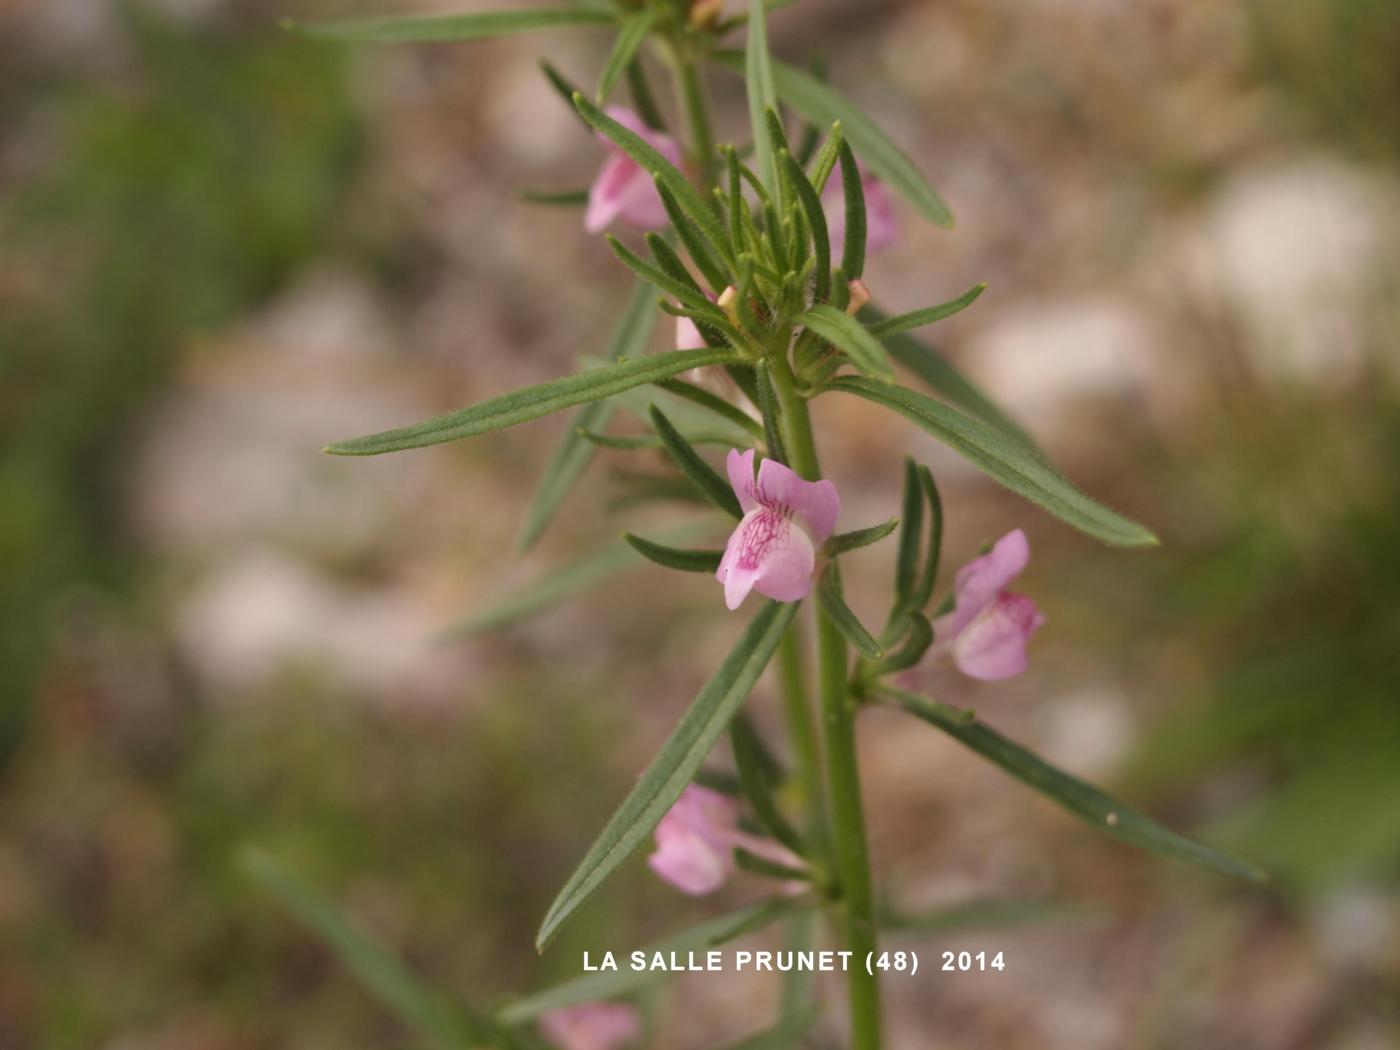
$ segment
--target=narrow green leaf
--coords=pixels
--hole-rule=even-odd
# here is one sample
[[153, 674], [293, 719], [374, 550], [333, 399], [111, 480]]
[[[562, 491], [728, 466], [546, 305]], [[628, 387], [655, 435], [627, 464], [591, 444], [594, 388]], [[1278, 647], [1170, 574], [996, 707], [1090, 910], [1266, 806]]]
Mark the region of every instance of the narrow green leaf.
[[899, 518], [893, 518], [884, 523], [863, 529], [837, 534], [831, 537], [827, 545], [830, 555], [840, 555], [876, 543], [892, 533], [899, 526]]
[[627, 67], [626, 74], [634, 108], [646, 125], [654, 130], [665, 131], [665, 123], [650, 86], [639, 54]]
[[[924, 217], [947, 229], [953, 225], [953, 217], [936, 192], [905, 153], [860, 108], [839, 92], [800, 69], [774, 60], [771, 64], [773, 83], [779, 98], [793, 107], [808, 121], [823, 126], [840, 121], [845, 137], [874, 173], [909, 200]], [[745, 69], [745, 63], [734, 53], [716, 54], [717, 60], [736, 73]]]
[[746, 219], [751, 219], [748, 206], [742, 195], [742, 178], [736, 150], [732, 147], [723, 147], [722, 151], [726, 164], [728, 179], [728, 193], [727, 204], [729, 237], [736, 256], [743, 254], [746, 249], [744, 233]]
[[936, 583], [940, 559], [943, 527], [943, 513], [941, 500], [931, 472], [926, 466], [919, 465], [917, 472], [919, 484], [928, 507], [928, 535], [923, 566], [910, 598], [910, 607], [915, 610], [921, 610], [927, 605]]
[[[927, 386], [954, 405], [994, 426], [1037, 456], [1041, 455], [1035, 444], [1022, 428], [996, 406], [937, 351], [907, 333], [880, 335], [889, 354], [920, 378]], [[888, 317], [873, 307], [867, 306], [859, 316], [870, 321], [870, 331], [874, 331]]]
[[828, 389], [854, 394], [903, 415], [1009, 489], [1025, 497], [1068, 524], [1107, 543], [1123, 546], [1153, 546], [1159, 542], [1153, 532], [1089, 498], [1027, 449], [988, 424], [933, 399], [899, 386], [855, 376], [842, 376], [833, 380]]
[[[622, 572], [641, 567], [643, 563], [629, 546], [620, 540], [615, 540], [589, 550], [570, 564], [551, 568], [494, 604], [443, 630], [438, 637], [439, 642], [449, 642], [509, 627], [605, 582]], [[699, 536], [698, 527], [691, 525], [671, 530], [665, 534], [668, 542], [685, 543]]]
[[[574, 106], [573, 99], [575, 95], [579, 93], [577, 87], [570, 81], [554, 66], [546, 60], [541, 60], [540, 66], [554, 90], [559, 94], [567, 106], [583, 119]], [[587, 121], [583, 122], [587, 127]]]
[[[689, 308], [709, 319], [711, 324], [716, 326], [727, 325], [727, 319], [722, 310], [709, 301], [692, 279], [682, 280], [675, 274], [660, 266], [655, 266], [640, 258], [612, 235], [605, 235], [605, 240], [620, 260], [639, 277], [675, 298]], [[656, 243], [665, 244], [658, 237]]]
[[788, 151], [784, 150], [780, 153], [779, 161], [784, 167], [807, 219], [815, 256], [815, 277], [814, 298], [819, 304], [828, 301], [831, 293], [831, 261], [829, 236], [824, 212], [818, 194], [805, 173]]
[[867, 218], [863, 184], [857, 164], [848, 144], [843, 140], [840, 145], [840, 157], [844, 203], [844, 236], [841, 266], [850, 280], [857, 280], [863, 276], [867, 236]]
[[555, 191], [550, 191], [523, 189], [516, 190], [516, 196], [523, 201], [536, 204], [554, 206], [580, 207], [586, 205], [590, 192], [586, 189]]
[[430, 15], [390, 16], [348, 19], [303, 25], [288, 20], [284, 25], [312, 36], [362, 43], [458, 42], [498, 37], [557, 27], [616, 24], [616, 15], [603, 9], [585, 8], [534, 8], [520, 11], [493, 11]]
[[773, 143], [766, 117], [767, 111], [777, 109], [777, 99], [766, 32], [766, 22], [762, 0], [750, 0], [748, 28], [744, 65], [749, 113], [754, 149], [763, 182], [775, 196], [779, 188]]
[[1257, 882], [1265, 880], [1266, 874], [1255, 866], [1230, 857], [1210, 847], [1177, 834], [1098, 789], [1058, 769], [966, 713], [882, 683], [877, 690], [911, 714], [945, 732], [1072, 813], [1115, 838], [1150, 851], [1181, 860], [1227, 875]]
[[742, 428], [746, 432], [758, 440], [763, 439], [763, 429], [761, 424], [736, 406], [707, 390], [685, 380], [673, 379], [659, 380], [655, 385], [669, 393], [705, 408], [724, 419]]
[[741, 715], [734, 720], [730, 728], [731, 745], [743, 792], [761, 825], [780, 842], [799, 856], [806, 856], [807, 848], [801, 837], [781, 814], [771, 790], [771, 778], [766, 766], [771, 759], [751, 723]]
[[922, 659], [934, 640], [934, 631], [928, 618], [919, 610], [905, 610], [898, 621], [891, 625], [898, 630], [890, 633], [892, 638], [902, 638], [898, 648], [870, 667], [865, 675], [867, 681], [913, 667]]
[[336, 903], [264, 852], [250, 847], [239, 853], [241, 869], [332, 950], [341, 963], [386, 1007], [410, 1027], [439, 1047], [452, 1048], [492, 1039], [482, 1023], [471, 1017], [465, 1008], [428, 988], [384, 945], [345, 914]]
[[779, 423], [776, 392], [773, 387], [768, 361], [761, 361], [755, 368], [757, 396], [756, 403], [760, 410], [763, 422], [764, 442], [770, 457], [785, 465], [789, 462], [783, 441]]
[[[539, 539], [593, 458], [593, 445], [582, 437], [582, 432], [604, 430], [614, 412], [610, 401], [600, 400], [584, 405], [573, 418], [536, 488], [525, 514], [517, 544], [517, 550], [527, 550]], [[645, 351], [658, 316], [652, 306], [652, 295], [649, 285], [638, 282], [630, 294], [610, 341], [607, 357], [611, 362], [639, 356]]]
[[877, 379], [894, 380], [894, 372], [884, 348], [855, 318], [827, 304], [818, 304], [799, 316], [797, 320], [816, 334], [845, 352], [854, 366], [864, 375]]
[[731, 351], [709, 348], [696, 350], [667, 352], [619, 362], [507, 394], [415, 424], [333, 444], [324, 451], [340, 455], [372, 455], [423, 447], [475, 436], [528, 422], [568, 407], [605, 398], [631, 388], [679, 374], [696, 367], [737, 362], [740, 358]]
[[695, 264], [717, 295], [729, 282], [729, 277], [723, 266], [712, 254], [694, 225], [685, 214], [663, 181], [656, 179], [655, 184], [673, 228]]
[[720, 255], [729, 263], [733, 257], [725, 231], [714, 209], [681, 172], [656, 150], [633, 132], [608, 116], [579, 93], [575, 93], [573, 103], [587, 123], [619, 147], [654, 177], [664, 182], [677, 201]]
[[811, 879], [811, 874], [808, 870], [781, 864], [740, 847], [733, 850], [734, 859], [737, 866], [743, 870], [768, 877], [791, 881], [803, 881]]
[[878, 338], [885, 339], [935, 322], [956, 314], [970, 305], [980, 296], [987, 286], [984, 282], [974, 286], [962, 295], [950, 301], [934, 306], [883, 319], [869, 326], [870, 332]]
[[833, 562], [827, 569], [818, 585], [817, 594], [822, 609], [847, 641], [868, 660], [879, 660], [886, 654], [879, 643], [860, 622], [854, 613], [845, 603], [841, 593], [838, 575]]
[[745, 700], [770, 659], [797, 610], [797, 603], [768, 603], [750, 623], [732, 651], [698, 695], [692, 705], [549, 908], [536, 937], [536, 946], [542, 948], [572, 913], [644, 842], [696, 773], [708, 752]]
[[662, 566], [682, 571], [713, 574], [717, 571], [723, 556], [723, 550], [705, 550], [683, 549], [660, 544], [629, 533], [624, 533], [623, 538], [627, 544], [644, 557]]
[[894, 594], [891, 616], [892, 622], [902, 612], [912, 607], [911, 598], [917, 583], [924, 503], [924, 496], [918, 480], [917, 466], [911, 457], [905, 457], [902, 514], [905, 526], [900, 535], [896, 565]]
[[812, 166], [811, 182], [819, 195], [823, 192], [840, 155], [841, 150], [845, 142], [840, 123], [836, 122], [832, 124], [829, 134], [818, 153]]
[[[670, 975], [664, 971], [647, 968], [637, 971], [627, 969], [586, 974], [508, 1003], [495, 1013], [496, 1023], [513, 1027], [529, 1023], [552, 1010], [583, 1003], [615, 999], [664, 980]], [[672, 953], [706, 950], [718, 941], [730, 938], [735, 930], [753, 930], [755, 922], [770, 922], [791, 909], [776, 910], [767, 904], [758, 904], [706, 921], [658, 940], [641, 949], [649, 960], [658, 952], [668, 959]]]
[[646, 387], [635, 388], [617, 396], [614, 401], [628, 413], [651, 429], [650, 410], [653, 404], [661, 407], [668, 417], [687, 436], [701, 433], [727, 436], [729, 446], [742, 449], [753, 445], [750, 428], [742, 427], [728, 418], [712, 412], [686, 397], [674, 395], [659, 383]]
[[743, 518], [743, 511], [730, 483], [700, 457], [659, 408], [652, 406], [650, 413], [653, 425], [671, 459], [706, 495], [717, 506], [736, 519]]
[[656, 12], [652, 9], [647, 8], [625, 19], [601, 74], [596, 100], [600, 106], [606, 101], [636, 56], [639, 47], [645, 39], [655, 20]]

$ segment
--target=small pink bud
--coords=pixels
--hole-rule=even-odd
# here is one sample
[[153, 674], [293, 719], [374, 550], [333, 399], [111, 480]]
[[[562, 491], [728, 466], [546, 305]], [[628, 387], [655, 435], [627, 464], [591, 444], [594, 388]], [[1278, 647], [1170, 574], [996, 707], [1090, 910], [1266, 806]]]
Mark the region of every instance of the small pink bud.
[[[585, 229], [591, 233], [600, 232], [618, 219], [638, 229], [655, 230], [664, 228], [670, 221], [651, 175], [608, 139], [599, 136], [610, 153], [591, 186], [584, 218]], [[670, 137], [649, 127], [638, 115], [623, 107], [609, 106], [606, 111], [609, 116], [640, 137], [678, 167], [681, 162], [680, 148]]]
[[1017, 676], [1028, 667], [1027, 642], [1046, 620], [1029, 597], [1010, 592], [1005, 588], [1023, 571], [1029, 560], [1029, 545], [1024, 533], [1018, 528], [1000, 539], [989, 552], [973, 560], [959, 572], [954, 585], [954, 609], [934, 623], [939, 650], [948, 653], [962, 673], [981, 680], [997, 680]]
[[694, 29], [706, 29], [714, 25], [723, 13], [725, 0], [692, 0], [688, 19], [690, 27]]
[[637, 1039], [641, 1032], [640, 1018], [635, 1008], [625, 1004], [596, 1002], [581, 1004], [549, 1011], [542, 1016], [539, 1023], [541, 1030], [550, 1043], [559, 1050], [613, 1050]]
[[847, 313], [853, 316], [857, 314], [866, 304], [870, 302], [871, 296], [867, 287], [862, 280], [857, 279], [849, 282], [850, 299], [846, 309]]
[[737, 310], [738, 294], [735, 286], [729, 285], [722, 290], [716, 302], [733, 324], [738, 325], [739, 321]]
[[808, 482], [774, 459], [763, 460], [756, 479], [753, 467], [755, 452], [730, 450], [727, 463], [729, 479], [745, 515], [729, 538], [717, 575], [724, 587], [727, 608], [736, 610], [752, 589], [778, 601], [799, 601], [810, 593], [817, 549], [830, 537], [840, 512], [840, 499], [834, 484], [828, 480]]

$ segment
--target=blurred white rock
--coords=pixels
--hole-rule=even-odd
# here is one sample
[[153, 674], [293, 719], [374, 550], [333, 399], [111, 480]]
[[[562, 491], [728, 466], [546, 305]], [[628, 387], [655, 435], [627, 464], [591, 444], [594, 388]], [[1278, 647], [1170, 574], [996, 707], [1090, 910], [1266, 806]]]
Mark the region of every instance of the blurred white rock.
[[152, 544], [193, 552], [238, 539], [274, 540], [311, 549], [321, 556], [349, 557], [368, 549], [411, 504], [410, 494], [431, 482], [431, 456], [341, 460], [319, 451], [330, 441], [416, 420], [433, 409], [412, 386], [378, 374], [393, 343], [391, 330], [369, 295], [349, 279], [324, 274], [305, 282], [259, 319], [200, 355], [150, 421], [134, 484], [134, 513], [142, 532]]
[[1332, 892], [1320, 900], [1312, 914], [1313, 924], [1321, 951], [1331, 965], [1349, 969], [1378, 969], [1388, 960], [1400, 959], [1400, 900], [1375, 886], [1349, 885]]
[[1053, 762], [1090, 779], [1107, 777], [1123, 759], [1135, 736], [1127, 698], [1113, 686], [1085, 690], [1053, 700], [1045, 705], [1041, 751]]
[[1084, 400], [1117, 399], [1150, 406], [1156, 381], [1161, 371], [1158, 350], [1161, 342], [1154, 319], [1126, 294], [1105, 293], [1061, 300], [1008, 304], [988, 325], [972, 336], [958, 360], [980, 384], [1037, 436], [1051, 444], [1071, 432]]
[[460, 698], [465, 656], [460, 649], [434, 648], [429, 641], [441, 625], [440, 612], [403, 591], [348, 586], [320, 573], [302, 561], [269, 548], [251, 548], [236, 553], [200, 574], [176, 610], [176, 634], [182, 657], [215, 698], [250, 696], [289, 672], [307, 672], [373, 701], [448, 703]]
[[1354, 382], [1367, 359], [1367, 315], [1400, 270], [1397, 236], [1400, 232], [1400, 186], [1379, 174], [1334, 157], [1320, 155], [1284, 158], [1237, 172], [1215, 194], [1205, 209], [1205, 257], [1198, 256], [1197, 286], [1214, 286], [1243, 330], [1245, 353], [1262, 376], [1334, 387]]

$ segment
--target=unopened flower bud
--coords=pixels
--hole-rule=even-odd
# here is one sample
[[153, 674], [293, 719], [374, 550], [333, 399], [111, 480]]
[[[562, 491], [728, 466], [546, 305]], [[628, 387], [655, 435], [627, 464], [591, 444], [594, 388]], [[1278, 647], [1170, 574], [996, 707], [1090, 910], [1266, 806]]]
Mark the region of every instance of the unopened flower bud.
[[688, 20], [691, 28], [699, 30], [710, 28], [719, 20], [724, 8], [724, 0], [692, 0]]
[[717, 300], [717, 304], [725, 313], [731, 322], [737, 326], [739, 322], [737, 310], [738, 292], [734, 285], [729, 285], [722, 291]]
[[850, 298], [845, 311], [853, 317], [870, 301], [871, 297], [868, 289], [862, 280], [857, 279], [849, 282], [848, 288], [850, 293]]

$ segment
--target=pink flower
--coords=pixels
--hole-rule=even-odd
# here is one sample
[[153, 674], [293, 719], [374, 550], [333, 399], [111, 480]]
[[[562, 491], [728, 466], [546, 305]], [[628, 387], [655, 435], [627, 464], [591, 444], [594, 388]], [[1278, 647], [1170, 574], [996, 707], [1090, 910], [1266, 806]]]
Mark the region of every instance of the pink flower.
[[540, 1026], [547, 1039], [560, 1050], [612, 1050], [638, 1038], [641, 1030], [640, 1020], [634, 1008], [623, 1003], [583, 1003], [550, 1011], [541, 1017]]
[[676, 318], [675, 337], [675, 350], [685, 350], [702, 349], [708, 345], [705, 341], [694, 321], [688, 317], [681, 316]]
[[[629, 225], [646, 230], [662, 229], [668, 224], [668, 217], [651, 175], [608, 139], [599, 136], [611, 153], [591, 186], [584, 221], [585, 229], [591, 233], [601, 232], [619, 217]], [[622, 107], [610, 106], [605, 110], [609, 116], [639, 136], [675, 165], [681, 165], [681, 155], [678, 145], [671, 138], [647, 126], [638, 115]]]
[[1002, 537], [987, 554], [978, 557], [961, 569], [954, 584], [955, 608], [934, 623], [939, 650], [949, 653], [959, 670], [971, 677], [983, 680], [999, 680], [1022, 674], [1028, 663], [1026, 648], [1029, 638], [1046, 620], [1029, 597], [1008, 592], [1005, 587], [1023, 571], [1029, 560], [1029, 546], [1025, 535], [1019, 528]]
[[658, 824], [655, 833], [657, 848], [648, 858], [648, 864], [660, 878], [685, 893], [698, 897], [716, 891], [736, 868], [733, 852], [738, 847], [788, 867], [801, 867], [801, 860], [778, 843], [742, 832], [738, 826], [738, 807], [733, 800], [711, 789], [692, 784], [687, 786], [680, 797]]
[[831, 481], [808, 482], [774, 459], [764, 459], [755, 480], [753, 466], [755, 452], [731, 450], [727, 461], [728, 476], [745, 515], [731, 535], [716, 575], [724, 587], [727, 608], [736, 610], [752, 589], [778, 601], [799, 601], [810, 593], [816, 550], [830, 537], [840, 511], [840, 498]]
[[[867, 226], [866, 249], [868, 253], [875, 253], [894, 244], [899, 238], [899, 228], [892, 203], [883, 183], [859, 164], [865, 203]], [[834, 173], [823, 190], [822, 198], [833, 255], [839, 264], [846, 227], [844, 193], [840, 177]]]

